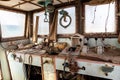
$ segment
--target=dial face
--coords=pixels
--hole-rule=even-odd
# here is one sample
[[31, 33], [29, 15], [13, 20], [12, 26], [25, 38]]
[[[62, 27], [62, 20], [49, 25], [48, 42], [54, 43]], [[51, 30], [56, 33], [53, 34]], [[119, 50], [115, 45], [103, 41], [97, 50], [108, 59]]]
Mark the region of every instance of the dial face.
[[63, 15], [60, 19], [60, 25], [65, 28], [66, 28], [71, 24], [71, 20], [72, 21], [70, 16], [68, 15], [64, 16]]

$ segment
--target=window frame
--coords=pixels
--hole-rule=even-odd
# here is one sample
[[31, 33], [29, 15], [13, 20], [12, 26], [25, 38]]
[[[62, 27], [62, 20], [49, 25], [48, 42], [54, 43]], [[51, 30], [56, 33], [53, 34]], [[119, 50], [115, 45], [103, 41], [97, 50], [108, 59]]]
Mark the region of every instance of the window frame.
[[[60, 38], [70, 38], [73, 34], [77, 33], [77, 23], [76, 18], [77, 20], [76, 16], [76, 6], [74, 4], [70, 4], [72, 5], [69, 5], [57, 8], [57, 10], [64, 8], [66, 8], [75, 7], [75, 33], [71, 34], [58, 34], [57, 32], [57, 37]], [[58, 12], [58, 14], [59, 14], [59, 13]], [[58, 27], [58, 26], [57, 25], [57, 27]]]
[[83, 10], [82, 8], [83, 13], [82, 17], [83, 23], [82, 21], [83, 25], [83, 33], [85, 36], [86, 37], [95, 38], [93, 37], [104, 38], [102, 37], [109, 38], [116, 38], [118, 36], [120, 28], [119, 27], [118, 19], [120, 18], [116, 15], [118, 12], [118, 5], [119, 7], [118, 2], [119, 1], [115, 0], [115, 17], [116, 25], [115, 23], [116, 29], [115, 33], [110, 33], [112, 32], [107, 33], [109, 32], [105, 33], [106, 32], [102, 33], [85, 33], [85, 5], [87, 4], [83, 4]]
[[[33, 12], [33, 24], [34, 26], [34, 14], [36, 13], [45, 12], [45, 10], [39, 10], [41, 11], [37, 11]], [[37, 37], [41, 38], [45, 38], [48, 37], [49, 34], [47, 35], [41, 35], [37, 33]], [[50, 25], [49, 27], [49, 31], [50, 33]], [[50, 23], [49, 22], [49, 24], [50, 24]], [[39, 29], [39, 26], [38, 27]], [[34, 28], [35, 27], [33, 27], [33, 28]]]
[[[0, 8], [0, 10], [11, 12], [16, 13], [24, 14], [25, 15], [25, 19], [24, 30], [24, 35], [23, 36], [13, 37], [6, 38], [2, 38], [2, 29], [0, 29], [0, 41], [3, 42], [13, 41], [18, 40], [26, 39], [25, 35], [26, 37], [26, 31], [27, 19], [27, 12], [23, 11], [15, 10], [3, 8]], [[0, 24], [0, 26], [1, 26], [1, 25]]]

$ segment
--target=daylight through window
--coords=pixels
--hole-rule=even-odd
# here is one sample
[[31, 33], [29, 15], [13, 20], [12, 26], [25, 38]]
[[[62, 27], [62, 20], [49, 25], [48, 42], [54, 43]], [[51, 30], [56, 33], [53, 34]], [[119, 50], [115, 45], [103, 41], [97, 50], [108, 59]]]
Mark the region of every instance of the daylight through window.
[[[68, 7], [70, 8], [66, 8], [63, 10], [67, 11], [70, 16], [72, 20], [71, 24], [66, 28], [62, 27], [59, 23], [59, 21], [62, 15], [59, 13], [58, 14], [58, 24], [57, 33], [60, 34], [71, 34], [75, 33], [75, 27], [76, 29], [75, 25], [76, 27], [75, 23], [75, 19], [76, 21], [75, 16], [75, 7]], [[59, 12], [63, 9], [59, 9], [58, 13]], [[65, 23], [64, 22], [64, 24], [65, 24]]]
[[110, 3], [110, 5], [108, 4], [99, 5], [95, 6], [89, 5], [85, 5], [85, 33], [103, 33], [108, 32], [112, 33], [116, 32], [116, 28], [115, 13], [115, 2], [114, 2]]
[[[33, 21], [34, 25], [35, 28], [36, 19], [36, 16], [39, 16], [38, 31], [38, 35], [48, 35], [49, 33], [49, 22], [45, 22], [44, 23], [45, 15], [44, 16], [45, 12], [40, 12], [38, 13], [34, 13], [34, 23]], [[49, 21], [49, 16], [47, 16], [48, 21]]]
[[2, 33], [2, 38], [8, 38], [15, 37], [19, 37], [24, 36], [25, 22], [25, 14], [12, 12], [1, 10], [0, 11], [0, 22]]

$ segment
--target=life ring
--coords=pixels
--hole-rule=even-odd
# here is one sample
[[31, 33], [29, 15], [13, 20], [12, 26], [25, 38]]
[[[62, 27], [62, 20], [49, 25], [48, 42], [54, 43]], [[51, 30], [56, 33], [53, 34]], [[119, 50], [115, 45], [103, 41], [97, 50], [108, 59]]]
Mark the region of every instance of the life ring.
[[[62, 27], [66, 28], [71, 24], [72, 20], [72, 18], [68, 15], [63, 15], [60, 19], [59, 23]], [[69, 21], [66, 25], [62, 23], [62, 21], [67, 22], [63, 19], [65, 19], [65, 17], [69, 19]]]

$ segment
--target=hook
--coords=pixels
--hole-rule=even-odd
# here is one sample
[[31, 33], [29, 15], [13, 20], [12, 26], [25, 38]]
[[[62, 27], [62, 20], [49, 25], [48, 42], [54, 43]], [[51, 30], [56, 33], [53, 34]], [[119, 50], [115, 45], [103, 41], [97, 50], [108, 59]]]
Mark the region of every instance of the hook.
[[47, 16], [47, 12], [45, 10], [45, 14], [43, 15], [45, 15], [44, 22], [48, 22]]

